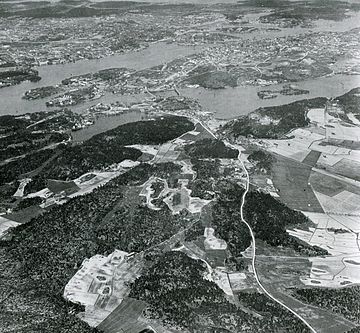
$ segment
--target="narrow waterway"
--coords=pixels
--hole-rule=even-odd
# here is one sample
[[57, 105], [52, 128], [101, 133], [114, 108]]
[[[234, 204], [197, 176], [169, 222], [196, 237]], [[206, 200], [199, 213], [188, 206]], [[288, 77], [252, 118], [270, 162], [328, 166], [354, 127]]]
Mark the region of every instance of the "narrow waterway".
[[318, 97], [326, 97], [330, 98], [339, 96], [356, 87], [360, 87], [360, 75], [334, 75], [329, 77], [325, 77], [297, 82], [296, 85], [301, 89], [306, 89], [310, 91], [309, 94], [288, 96], [284, 95], [280, 95], [276, 98], [272, 99], [261, 99], [257, 96], [257, 92], [263, 90], [281, 90], [282, 84], [273, 85], [264, 87], [248, 86], [242, 86], [231, 88], [212, 90], [201, 88], [191, 89], [189, 88], [180, 90], [181, 94], [198, 100], [203, 107], [208, 111], [213, 112], [216, 117], [222, 119], [230, 119], [238, 116], [247, 114], [252, 111], [260, 107], [281, 105], [290, 103], [299, 100]]
[[[61, 65], [43, 66], [37, 68], [42, 79], [37, 83], [27, 82], [14, 86], [0, 89], [0, 115], [11, 114], [21, 114], [46, 110], [45, 102], [50, 98], [28, 101], [21, 98], [26, 91], [38, 87], [58, 84], [65, 78], [97, 71], [108, 68], [114, 68], [125, 67], [140, 70], [168, 62], [180, 57], [200, 52], [207, 46], [195, 46], [179, 45], [172, 43], [159, 42], [151, 44], [148, 48], [138, 51], [115, 55], [96, 60], [85, 60]], [[296, 83], [299, 87], [310, 91], [309, 95], [279, 96], [274, 99], [262, 100], [258, 98], [257, 92], [264, 89], [277, 90], [281, 89], [282, 85], [276, 85], [265, 87], [255, 87], [251, 86], [211, 90], [199, 88], [195, 89], [191, 88], [180, 90], [183, 95], [197, 99], [204, 108], [212, 112], [219, 118], [228, 119], [249, 113], [259, 107], [278, 105], [288, 103], [305, 98], [311, 98], [320, 96], [331, 97], [336, 97], [360, 85], [360, 76], [335, 75], [335, 76], [319, 78]], [[247, 39], [258, 38], [270, 38], [296, 35], [312, 31], [345, 31], [360, 26], [360, 12], [347, 19], [342, 21], [317, 20], [313, 28], [303, 28], [299, 27], [283, 29], [276, 31], [265, 29], [273, 26], [259, 23], [258, 19], [263, 13], [251, 13], [244, 16], [244, 21], [250, 25], [260, 27], [258, 31], [251, 33], [244, 33], [241, 38]], [[139, 101], [147, 95], [143, 94], [131, 96], [123, 96], [109, 93], [97, 100], [90, 101], [70, 108], [77, 112], [84, 112], [89, 106], [99, 103], [110, 103], [118, 100], [126, 102]]]
[[147, 115], [139, 111], [132, 111], [121, 114], [108, 116], [104, 116], [100, 117], [96, 120], [95, 124], [80, 130], [73, 132], [72, 133], [73, 140], [76, 142], [84, 141], [89, 139], [93, 136], [127, 123], [134, 122], [147, 119]]
[[90, 73], [109, 68], [118, 68], [125, 67], [131, 69], [139, 70], [155, 66], [169, 62], [177, 58], [193, 54], [199, 52], [204, 49], [204, 46], [193, 46], [170, 44], [162, 42], [152, 44], [148, 47], [138, 51], [114, 55], [99, 59], [78, 61], [74, 63], [46, 66], [41, 66], [37, 68], [41, 77], [40, 82], [24, 82], [18, 85], [13, 86], [0, 89], [0, 115], [11, 114], [21, 114], [46, 110], [45, 103], [47, 99], [34, 100], [30, 101], [21, 99], [25, 92], [31, 89], [39, 87], [59, 84], [64, 79], [73, 76]]

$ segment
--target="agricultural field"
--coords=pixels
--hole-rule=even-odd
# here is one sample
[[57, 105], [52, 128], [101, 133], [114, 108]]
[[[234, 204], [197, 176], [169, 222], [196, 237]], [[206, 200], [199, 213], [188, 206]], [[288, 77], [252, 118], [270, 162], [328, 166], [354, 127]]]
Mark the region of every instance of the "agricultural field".
[[8, 219], [2, 216], [0, 216], [0, 239], [5, 236], [7, 231], [11, 228], [13, 228], [21, 224], [13, 220]]
[[311, 167], [288, 158], [277, 155], [275, 157], [276, 161], [273, 165], [272, 171], [273, 175], [272, 180], [278, 194], [283, 202], [293, 209], [304, 211], [319, 212], [323, 212], [323, 209], [319, 201], [316, 196], [309, 180], [311, 173]]
[[65, 287], [64, 294], [65, 299], [85, 306], [85, 312], [79, 313], [79, 317], [91, 326], [96, 327], [118, 307], [127, 296], [129, 289], [125, 284], [132, 281], [138, 276], [141, 269], [141, 263], [132, 260], [127, 252], [116, 250], [108, 256], [95, 255], [89, 259], [85, 259], [81, 266], [80, 270], [74, 275]]
[[313, 0], [179, 0], [117, 1], [74, 0], [21, 2], [5, 0], [0, 3], [0, 80], [2, 111], [0, 121], [0, 333], [360, 333], [360, 253], [360, 87], [356, 89], [360, 66], [360, 5], [351, 0]]
[[[359, 174], [360, 158], [360, 127], [357, 121], [358, 90], [329, 102], [304, 109], [306, 121], [302, 126], [294, 123], [293, 129], [280, 138], [269, 138], [269, 134], [275, 126], [275, 121], [271, 110], [262, 110], [264, 115], [258, 110], [248, 117], [258, 123], [258, 132], [238, 138], [234, 141], [243, 146], [243, 160], [249, 171], [251, 184], [297, 211], [301, 212], [308, 220], [306, 224], [287, 227], [288, 235], [296, 239], [302, 244], [307, 244], [326, 251], [313, 256], [292, 252], [285, 248], [270, 248], [267, 244], [257, 240], [257, 265], [261, 281], [265, 284], [270, 292], [306, 318], [318, 332], [344, 332], [354, 327], [356, 323], [329, 307], [321, 309], [317, 302], [306, 299], [313, 305], [303, 304], [304, 298], [298, 301], [298, 295], [290, 290], [303, 290], [311, 295], [311, 290], [328, 290], [328, 297], [331, 297], [331, 290], [339, 290], [359, 284], [360, 250], [359, 236], [360, 192]], [[245, 273], [237, 283], [244, 289], [249, 288], [249, 279]], [[242, 253], [246, 258], [250, 258], [251, 253], [251, 247]], [[270, 161], [265, 167], [257, 167], [263, 161]], [[273, 111], [281, 114], [281, 108]], [[267, 128], [270, 132], [260, 132]]]

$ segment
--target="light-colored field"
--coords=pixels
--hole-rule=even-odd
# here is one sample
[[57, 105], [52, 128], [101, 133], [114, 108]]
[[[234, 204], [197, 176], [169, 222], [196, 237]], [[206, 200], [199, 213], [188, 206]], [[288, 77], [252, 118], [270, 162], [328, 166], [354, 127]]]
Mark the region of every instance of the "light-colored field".
[[348, 113], [347, 115], [350, 120], [356, 125], [360, 126], [360, 122], [355, 116], [353, 113]]
[[153, 160], [154, 163], [158, 163], [163, 162], [163, 163], [168, 162], [172, 162], [176, 160], [179, 156], [180, 155], [180, 151], [176, 151], [177, 145], [172, 142], [168, 142], [160, 146], [158, 153], [156, 155]]
[[309, 258], [312, 265], [309, 276], [300, 278], [305, 285], [327, 287], [338, 288], [350, 284], [360, 283], [360, 241], [358, 237], [360, 230], [360, 216], [341, 215], [333, 214], [304, 212], [317, 226], [307, 231], [297, 229], [287, 231], [292, 235], [306, 242], [311, 245], [316, 245], [328, 251], [332, 256]]
[[121, 172], [120, 171], [102, 172], [98, 172], [97, 171], [93, 172], [87, 173], [74, 180], [75, 184], [80, 188], [80, 190], [68, 196], [70, 197], [74, 197], [92, 192], [94, 189], [100, 186], [104, 185], [112, 179], [118, 176]]
[[84, 174], [77, 178], [73, 180], [75, 192], [68, 194], [63, 191], [56, 193], [52, 192], [49, 188], [45, 188], [37, 192], [31, 193], [26, 196], [26, 198], [40, 197], [45, 199], [44, 203], [39, 206], [45, 208], [55, 204], [61, 204], [66, 202], [68, 200], [65, 198], [71, 198], [90, 193], [95, 189], [100, 186], [104, 185], [114, 178], [118, 176], [124, 172], [124, 168], [119, 165], [116, 171], [95, 171]]
[[[289, 134], [289, 136], [294, 136], [294, 138], [281, 140], [264, 140], [264, 141], [268, 147], [267, 149], [273, 152], [278, 154], [295, 160], [301, 162], [308, 154], [312, 149], [312, 144], [317, 141], [321, 140], [325, 137], [320, 134], [311, 132], [309, 129], [296, 129]], [[322, 150], [315, 149], [314, 150], [320, 151]]]
[[[157, 197], [162, 198], [173, 214], [177, 214], [184, 209], [186, 209], [193, 214], [200, 213], [203, 207], [208, 204], [211, 200], [206, 200], [195, 197], [191, 197], [191, 191], [187, 188], [189, 181], [194, 175], [193, 171], [189, 165], [185, 163], [181, 163], [183, 173], [179, 175], [178, 183], [180, 184], [180, 188], [169, 188], [167, 180], [163, 179], [159, 179], [155, 177], [151, 177], [148, 181], [143, 184], [141, 189], [140, 196], [145, 196], [147, 206], [151, 209], [157, 210], [159, 209], [152, 203], [153, 197], [152, 197], [155, 192], [152, 188], [153, 183], [159, 180], [164, 183], [164, 188]], [[177, 199], [174, 197], [177, 196]]]
[[47, 188], [41, 190], [40, 191], [29, 194], [24, 198], [27, 198], [40, 197], [46, 199], [53, 195], [53, 193]]
[[338, 120], [328, 122], [330, 123], [332, 127], [326, 127], [326, 133], [328, 138], [333, 138], [337, 140], [339, 140], [360, 141], [360, 127], [351, 125], [343, 126], [343, 124]]
[[343, 191], [340, 193], [333, 196], [328, 196], [322, 193], [316, 191], [314, 192], [325, 212], [331, 213], [346, 214], [350, 214], [355, 215], [360, 214], [360, 195], [355, 194], [348, 191]]
[[[325, 125], [324, 108], [313, 108], [315, 109], [310, 109], [307, 113], [307, 117], [309, 118], [311, 123], [315, 125], [320, 127]], [[329, 118], [327, 119], [335, 118], [330, 115], [328, 115]]]
[[118, 165], [122, 168], [127, 169], [132, 168], [140, 164], [140, 162], [139, 161], [125, 160], [121, 162]]
[[159, 179], [154, 177], [152, 177], [142, 185], [142, 187], [141, 191], [139, 195], [145, 197], [146, 199], [146, 203], [148, 208], [155, 210], [159, 210], [161, 208], [156, 207], [152, 202], [152, 197], [155, 192], [156, 191], [152, 189], [152, 186], [153, 182], [158, 181], [160, 181], [159, 180], [163, 182], [165, 187], [164, 188], [160, 193], [158, 196], [158, 197], [162, 196], [162, 195], [167, 187], [168, 186], [166, 180]]
[[307, 115], [311, 122], [310, 127], [306, 128], [296, 129], [290, 132], [287, 137], [294, 137], [286, 140], [263, 140], [270, 151], [298, 161], [303, 161], [309, 152], [313, 150], [321, 153], [318, 164], [326, 167], [334, 164], [344, 159], [360, 162], [360, 151], [351, 149], [345, 145], [342, 148], [342, 141], [346, 141], [352, 143], [360, 141], [360, 127], [358, 126], [343, 123], [340, 118], [337, 118], [329, 114], [324, 119], [324, 109], [310, 109]]
[[191, 175], [191, 178], [194, 179], [195, 177], [195, 173], [192, 167], [190, 160], [179, 160], [181, 161], [176, 161], [173, 163], [180, 165], [182, 168], [181, 172], [185, 175]]
[[316, 228], [323, 229], [327, 229], [331, 228], [338, 229], [343, 229], [347, 230], [356, 234], [360, 232], [360, 216], [353, 216], [345, 215], [331, 214], [317, 213], [307, 212], [303, 212], [306, 216], [310, 218], [312, 222], [316, 223]]
[[212, 201], [211, 200], [199, 199], [201, 198], [194, 197], [190, 197], [190, 199], [188, 209], [192, 214], [200, 213], [203, 208], [208, 204]]
[[159, 146], [151, 145], [141, 145], [137, 144], [135, 145], [131, 145], [125, 146], [125, 147], [137, 149], [141, 151], [142, 153], [146, 153], [154, 156], [158, 153], [159, 149]]
[[358, 234], [360, 230], [360, 216], [352, 216], [320, 213], [304, 212], [304, 214], [310, 218], [316, 225], [314, 228], [309, 228], [309, 231], [297, 229], [291, 230], [287, 230], [289, 234], [302, 240], [309, 244], [318, 246], [326, 250], [333, 255], [343, 255], [351, 253], [360, 253], [360, 242], [358, 238]]
[[310, 231], [299, 230], [301, 229], [287, 230], [290, 235], [300, 239], [311, 245], [315, 245], [320, 247], [328, 251], [329, 253], [334, 255], [342, 253], [347, 253], [351, 252], [358, 251], [357, 236], [352, 233], [341, 233], [337, 234], [326, 229], [320, 229], [310, 228]]
[[230, 284], [229, 278], [227, 272], [224, 271], [220, 269], [216, 268], [216, 270], [215, 268], [212, 275], [213, 279], [213, 280], [224, 292], [226, 294], [230, 296], [234, 296], [233, 291]]
[[[312, 109], [308, 111], [307, 116], [310, 120], [311, 123], [320, 128], [324, 129], [325, 133], [328, 138], [333, 138], [339, 140], [360, 141], [360, 129], [357, 125], [357, 122], [355, 121], [354, 125], [343, 122], [340, 117], [336, 117], [328, 112], [325, 117], [324, 109]], [[342, 113], [340, 109], [332, 108], [332, 112]]]
[[21, 180], [19, 186], [17, 190], [14, 194], [13, 196], [16, 197], [23, 197], [24, 195], [24, 190], [26, 185], [30, 182], [31, 182], [31, 178], [25, 178]]
[[9, 229], [17, 226], [21, 224], [20, 223], [13, 221], [9, 219], [5, 218], [1, 216], [0, 217], [0, 239], [4, 236]]
[[243, 290], [249, 287], [249, 285], [247, 281], [247, 278], [245, 273], [237, 272], [233, 273], [229, 273], [228, 276], [230, 283], [232, 291], [234, 292], [238, 291]]
[[214, 235], [215, 231], [213, 228], [205, 228], [204, 232], [204, 236], [205, 238], [204, 243], [205, 249], [220, 250], [225, 250], [227, 247], [227, 243], [223, 240], [218, 238]]
[[85, 313], [80, 314], [81, 318], [87, 322], [90, 326], [96, 326], [116, 308], [128, 294], [129, 290], [128, 283], [133, 281], [140, 273], [140, 265], [127, 253], [116, 249], [113, 253], [106, 257], [101, 255], [95, 255], [89, 259], [85, 259], [80, 269], [71, 279], [65, 287], [64, 292], [64, 297], [73, 302], [85, 305]]
[[337, 288], [352, 284], [356, 284], [360, 283], [360, 253], [353, 254], [333, 256], [322, 258], [310, 258], [312, 265], [310, 276], [306, 278], [301, 278], [302, 282], [306, 285]]
[[180, 139], [186, 141], [191, 142], [201, 140], [207, 138], [213, 138], [213, 136], [207, 129], [203, 127], [201, 123], [196, 123], [195, 128], [193, 131], [190, 131], [181, 136]]

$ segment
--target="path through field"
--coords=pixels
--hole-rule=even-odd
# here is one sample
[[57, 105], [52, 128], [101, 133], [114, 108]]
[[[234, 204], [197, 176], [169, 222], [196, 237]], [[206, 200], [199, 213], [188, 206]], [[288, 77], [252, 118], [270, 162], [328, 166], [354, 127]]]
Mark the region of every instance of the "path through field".
[[[252, 241], [252, 267], [255, 278], [257, 283], [263, 292], [271, 299], [282, 307], [289, 311], [305, 324], [309, 328], [312, 333], [317, 333], [317, 331], [308, 323], [306, 319], [282, 302], [273, 296], [264, 286], [260, 281], [257, 273], [256, 264], [256, 242], [255, 237], [253, 231], [251, 227], [245, 219], [244, 216], [243, 210], [245, 203], [246, 196], [249, 190], [249, 182], [250, 184], [249, 174], [244, 164], [240, 158], [241, 152], [240, 150], [230, 143], [226, 141], [223, 141], [226, 145], [234, 149], [238, 150], [239, 153], [238, 158], [245, 172], [246, 176], [246, 183], [245, 190], [242, 197], [241, 208], [240, 215], [241, 213], [241, 220], [248, 228], [251, 235]], [[214, 138], [216, 138], [215, 134], [205, 125], [200, 122], [201, 125], [211, 133]]]

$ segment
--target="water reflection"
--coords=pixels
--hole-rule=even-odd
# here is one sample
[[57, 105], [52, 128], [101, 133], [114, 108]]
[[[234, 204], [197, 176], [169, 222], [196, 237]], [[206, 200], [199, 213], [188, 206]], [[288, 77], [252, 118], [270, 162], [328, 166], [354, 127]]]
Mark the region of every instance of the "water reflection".
[[102, 116], [96, 119], [95, 124], [83, 129], [73, 132], [72, 133], [73, 140], [76, 142], [84, 141], [89, 139], [93, 136], [127, 123], [138, 121], [142, 120], [147, 119], [147, 115], [138, 111], [127, 112], [122, 114], [107, 116]]

